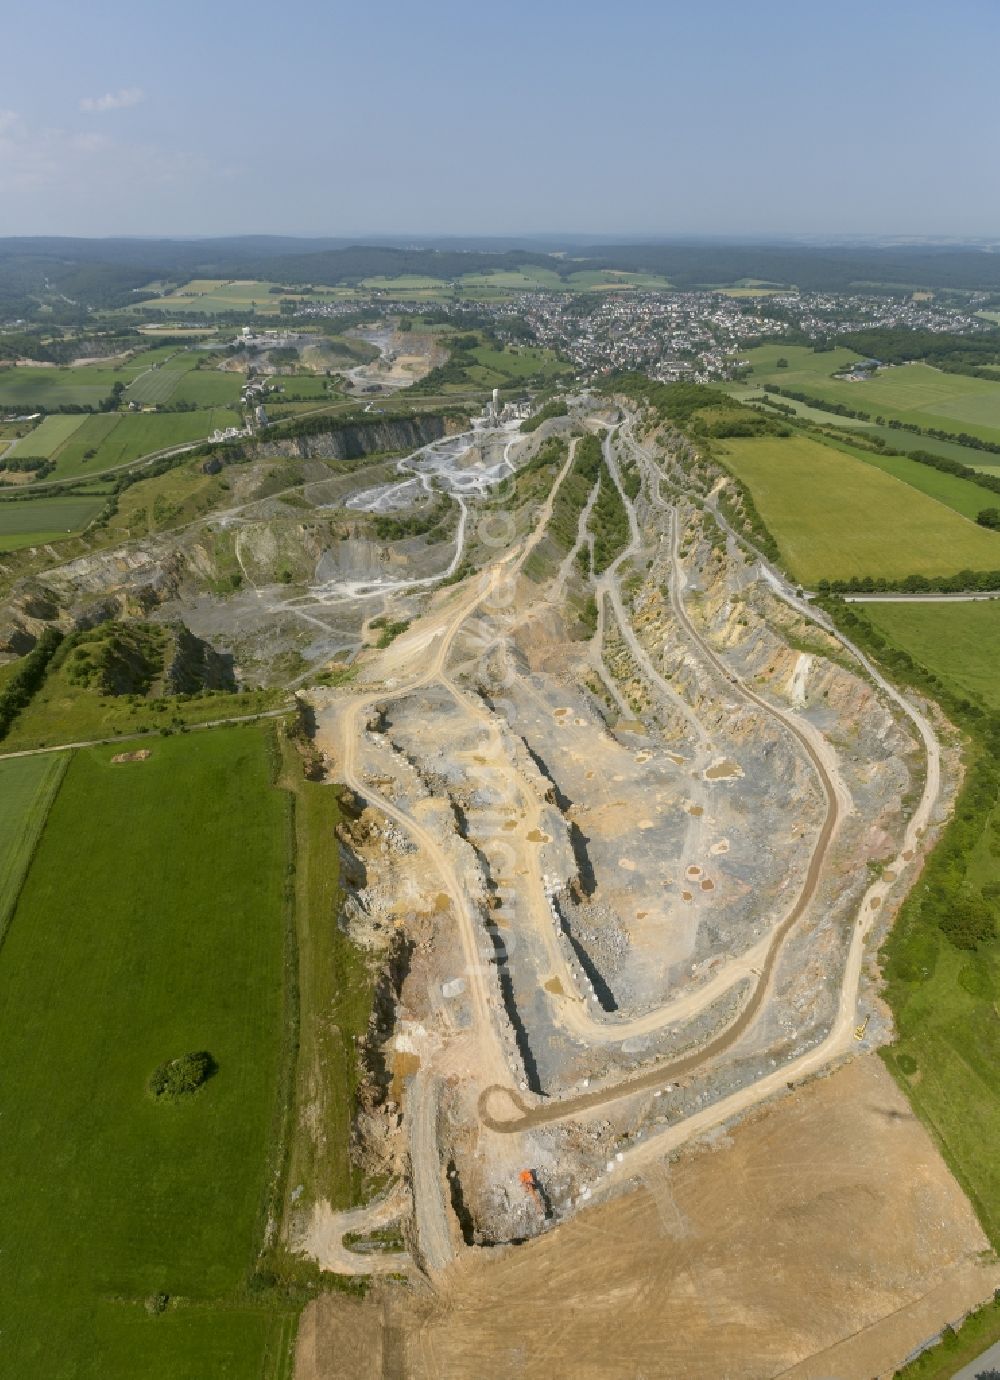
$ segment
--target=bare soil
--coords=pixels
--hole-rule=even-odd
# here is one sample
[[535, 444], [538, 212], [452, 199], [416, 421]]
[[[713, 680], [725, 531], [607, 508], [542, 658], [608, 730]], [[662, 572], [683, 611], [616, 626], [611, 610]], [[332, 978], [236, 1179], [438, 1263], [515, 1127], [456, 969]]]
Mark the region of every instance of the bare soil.
[[910, 1350], [992, 1292], [1000, 1276], [970, 1205], [878, 1057], [869, 1054], [796, 1092], [713, 1142], [647, 1170], [640, 1187], [579, 1215], [528, 1245], [465, 1253], [439, 1279], [435, 1294], [391, 1290], [359, 1306], [330, 1294], [309, 1307], [301, 1331], [296, 1380], [401, 1374], [416, 1380], [480, 1377], [682, 1377], [686, 1380], [789, 1376], [845, 1380], [890, 1375]]

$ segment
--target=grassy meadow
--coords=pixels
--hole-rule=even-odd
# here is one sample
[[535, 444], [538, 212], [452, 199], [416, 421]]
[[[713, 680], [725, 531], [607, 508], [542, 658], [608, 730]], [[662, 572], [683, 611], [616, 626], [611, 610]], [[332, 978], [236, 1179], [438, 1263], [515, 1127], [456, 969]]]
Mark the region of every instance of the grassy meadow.
[[54, 478], [71, 478], [100, 473], [156, 451], [205, 439], [215, 430], [241, 424], [239, 410], [220, 405], [198, 411], [153, 413], [114, 413], [89, 416], [54, 457], [56, 465]]
[[[878, 416], [957, 433], [961, 431], [991, 442], [1000, 442], [1000, 380], [992, 381], [939, 370], [928, 364], [916, 362], [880, 370], [866, 382], [852, 382], [835, 379], [831, 376], [859, 357], [853, 352], [842, 348], [817, 353], [806, 346], [764, 345], [746, 353], [752, 369], [748, 382], [757, 385], [767, 383], [806, 393], [812, 397], [869, 413], [873, 421]], [[781, 357], [788, 362], [784, 369], [776, 365]]]
[[804, 584], [864, 577], [901, 579], [911, 574], [941, 577], [967, 569], [1000, 570], [1000, 534], [981, 528], [949, 507], [872, 464], [808, 438], [794, 434], [786, 438], [762, 437], [726, 441], [719, 455], [725, 464], [749, 489], [760, 514], [777, 543], [789, 572]]
[[827, 444], [879, 469], [944, 504], [973, 522], [984, 508], [997, 505], [998, 497], [970, 480], [941, 471], [905, 456], [885, 455], [838, 441], [830, 440]]
[[995, 915], [1000, 882], [1000, 807], [996, 802], [995, 742], [984, 715], [1000, 713], [1000, 687], [995, 672], [1000, 652], [1000, 603], [991, 601], [944, 605], [872, 603], [850, 607], [847, 617], [871, 647], [871, 631], [886, 644], [876, 652], [892, 669], [895, 648], [909, 656], [918, 671], [904, 667], [900, 674], [944, 701], [944, 707], [970, 734], [966, 756], [967, 784], [954, 818], [888, 938], [883, 957], [899, 1039], [886, 1053], [888, 1062], [922, 1118], [928, 1124], [970, 1198], [994, 1246], [1000, 1246], [1000, 1163], [995, 1150], [1000, 1138], [1000, 1022], [1000, 938], [959, 949], [941, 932], [932, 908], [940, 894], [951, 898], [950, 906], [962, 904], [961, 898], [983, 895]]
[[68, 759], [66, 754], [51, 754], [37, 757], [0, 759], [0, 943], [53, 798], [61, 781]]
[[106, 499], [99, 495], [74, 495], [64, 497], [6, 500], [0, 502], [0, 551], [8, 551], [65, 539], [68, 534], [81, 531], [100, 511]]
[[1000, 713], [1000, 677], [996, 674], [1000, 660], [1000, 603], [1000, 599], [984, 601], [921, 603], [865, 603], [865, 616], [896, 646], [910, 654], [916, 662], [938, 676], [958, 694]]
[[108, 532], [115, 539], [149, 535], [156, 531], [184, 524], [211, 510], [221, 499], [228, 487], [228, 481], [221, 475], [204, 475], [198, 461], [191, 461], [148, 479], [143, 479], [125, 489], [119, 497], [116, 511], [108, 522]]
[[129, 383], [131, 375], [128, 370], [108, 365], [92, 365], [75, 367], [25, 366], [0, 368], [0, 408], [27, 408], [38, 406], [53, 410], [65, 405], [86, 405], [97, 407], [110, 393], [116, 382]]
[[296, 1101], [311, 1114], [298, 1120], [292, 1134], [288, 1186], [302, 1189], [294, 1205], [289, 1198], [285, 1211], [300, 1212], [318, 1198], [325, 1198], [335, 1209], [348, 1208], [362, 1201], [365, 1184], [348, 1151], [360, 1068], [355, 1039], [365, 1036], [371, 1012], [374, 984], [371, 962], [335, 922], [341, 900], [335, 829], [341, 817], [336, 787], [304, 779], [298, 754], [286, 738], [283, 745], [284, 771], [282, 779], [295, 794], [296, 853], [296, 905], [300, 959], [301, 1015]]
[[281, 688], [231, 692], [219, 691], [180, 696], [156, 696], [102, 694], [97, 688], [72, 682], [63, 646], [53, 659], [44, 683], [25, 710], [17, 718], [3, 743], [9, 751], [149, 734], [260, 713], [282, 707], [289, 698]]
[[45, 416], [38, 425], [25, 436], [13, 443], [8, 452], [9, 456], [27, 455], [51, 459], [55, 454], [85, 422], [85, 414], [74, 414], [60, 415]]
[[[275, 1120], [285, 1032], [285, 876], [290, 847], [288, 796], [273, 787], [269, 730], [250, 727], [156, 742], [150, 760], [114, 765], [112, 748], [81, 750], [73, 758], [51, 809], [0, 954], [0, 1030], [5, 1052], [4, 1135], [0, 1142], [0, 1211], [7, 1226], [0, 1262], [0, 1322], [5, 1374], [131, 1379], [140, 1354], [144, 1380], [203, 1380], [216, 1376], [282, 1376], [290, 1317], [247, 1290], [257, 1256], [278, 1129]], [[159, 1062], [197, 1048], [210, 1050], [219, 1070], [194, 1096], [171, 1105], [156, 1103], [145, 1083]], [[156, 1293], [177, 1301], [160, 1316], [143, 1306]]]

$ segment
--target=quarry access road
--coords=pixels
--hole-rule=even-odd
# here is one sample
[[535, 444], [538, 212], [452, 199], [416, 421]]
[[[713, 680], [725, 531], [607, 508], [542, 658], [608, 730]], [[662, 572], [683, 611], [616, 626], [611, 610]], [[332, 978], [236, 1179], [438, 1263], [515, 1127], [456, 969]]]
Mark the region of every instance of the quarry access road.
[[[509, 1069], [493, 1014], [495, 1003], [500, 1000], [499, 987], [492, 1001], [484, 976], [495, 971], [479, 956], [483, 929], [451, 860], [430, 830], [362, 779], [357, 749], [363, 730], [357, 721], [378, 702], [398, 698], [439, 682], [464, 704], [464, 697], [447, 681], [446, 664], [454, 643], [467, 619], [490, 597], [499, 594], [504, 579], [513, 579], [544, 534], [559, 490], [574, 460], [573, 446], [542, 508], [535, 528], [518, 552], [511, 552], [474, 580], [471, 589], [406, 633], [383, 652], [376, 665], [383, 678], [381, 685], [336, 703], [339, 712], [335, 728], [341, 777], [347, 786], [409, 834], [437, 874], [455, 912], [473, 1007], [476, 1073], [488, 1078], [507, 1078]], [[454, 1254], [444, 1197], [436, 1138], [437, 1082], [417, 1077], [411, 1090], [409, 1113], [411, 1168], [421, 1258], [432, 1273], [444, 1267]], [[390, 673], [426, 655], [428, 664], [417, 674], [397, 682]]]
[[[635, 1093], [656, 1089], [689, 1074], [729, 1050], [753, 1023], [769, 996], [774, 973], [784, 941], [815, 896], [843, 811], [850, 808], [831, 749], [821, 752], [797, 724], [789, 723], [784, 714], [757, 696], [722, 666], [683, 611], [678, 590], [683, 587], [675, 520], [671, 519], [670, 530], [672, 571], [671, 594], [681, 611], [678, 620], [691, 643], [698, 647], [731, 687], [769, 715], [776, 716], [794, 733], [816, 773], [826, 800], [826, 810], [802, 886], [791, 909], [771, 934], [762, 961], [757, 949], [731, 962], [712, 981], [689, 996], [629, 1024], [629, 1034], [641, 1023], [648, 1030], [695, 1013], [737, 982], [751, 977], [758, 961], [761, 971], [748, 999], [732, 1023], [703, 1046], [640, 1074], [582, 1094], [531, 1105], [515, 1090], [495, 1086], [485, 1089], [479, 1100], [480, 1118], [489, 1129], [506, 1134], [523, 1131], [587, 1112]], [[497, 1117], [490, 1109], [503, 1095], [521, 1114], [515, 1118]], [[615, 1031], [625, 1031], [625, 1022], [615, 1025]], [[630, 503], [622, 488], [623, 502]]]
[[[694, 1018], [741, 982], [752, 983], [748, 1001], [736, 1018], [713, 1042], [659, 1070], [660, 1078], [679, 1075], [726, 1048], [741, 1035], [762, 1006], [783, 940], [813, 899], [843, 814], [853, 806], [840, 777], [834, 752], [815, 730], [804, 727], [752, 692], [720, 662], [688, 618], [679, 593], [684, 581], [677, 548], [676, 524], [671, 513], [670, 526], [672, 570], [671, 595], [677, 621], [690, 644], [711, 663], [730, 691], [741, 695], [793, 733], [815, 771], [825, 797], [826, 810], [799, 892], [789, 911], [771, 933], [738, 957], [731, 959], [698, 988], [682, 994], [635, 1018], [594, 1017], [558, 940], [535, 854], [530, 861], [523, 890], [534, 924], [543, 941], [549, 964], [558, 977], [563, 996], [544, 989], [554, 1019], [571, 1033], [591, 1044], [610, 1044], [661, 1031], [665, 1026]], [[611, 449], [611, 435], [605, 440], [605, 460], [627, 510], [630, 533], [629, 545], [598, 580], [597, 593], [612, 596], [621, 630], [646, 676], [671, 699], [677, 695], [656, 670], [634, 632], [622, 605], [616, 579], [619, 567], [642, 548], [642, 536], [632, 502], [624, 491]], [[510, 792], [519, 791], [526, 805], [527, 825], [540, 825], [538, 806], [516, 781], [510, 781]], [[536, 1123], [569, 1113], [555, 1112], [569, 1103], [546, 1103], [536, 1109]], [[606, 1100], [607, 1089], [573, 1100], [576, 1108]], [[623, 1084], [619, 1096], [630, 1090]], [[496, 1091], [487, 1088], [484, 1099]]]
[[[783, 941], [814, 895], [843, 811], [852, 805], [838, 775], [835, 754], [818, 732], [755, 694], [727, 668], [694, 627], [683, 606], [683, 572], [680, 565], [676, 516], [672, 511], [670, 522], [672, 577], [670, 584], [671, 603], [680, 625], [719, 675], [767, 714], [777, 718], [795, 735], [819, 778], [828, 806], [803, 887], [792, 909], [772, 935], [757, 985], [734, 1022], [703, 1047], [634, 1077], [583, 1094], [532, 1105], [512, 1088], [488, 1087], [479, 1098], [479, 1117], [488, 1128], [507, 1135], [591, 1111], [626, 1096], [661, 1088], [664, 1084], [685, 1076], [727, 1051], [748, 1029], [768, 997]], [[719, 1115], [719, 1121], [770, 1095], [792, 1076], [797, 1077], [833, 1059], [850, 1047], [857, 1004], [864, 939], [892, 883], [880, 878], [865, 894], [845, 965], [837, 1016], [829, 1034], [818, 1046], [723, 1102], [732, 1109]], [[927, 748], [928, 768], [921, 800], [907, 828], [903, 847], [890, 872], [894, 879], [904, 872], [915, 856], [939, 793], [939, 747], [928, 722], [883, 680], [884, 689], [915, 721]], [[665, 1143], [663, 1132], [643, 1144], [642, 1156], [655, 1158], [696, 1131], [713, 1107], [682, 1123], [689, 1131], [671, 1128], [679, 1139]], [[633, 505], [621, 485], [616, 468], [609, 466], [630, 517], [630, 529], [636, 533]], [[497, 1116], [494, 1109], [502, 1096], [521, 1114], [515, 1117]], [[653, 489], [658, 506], [665, 507], [658, 495], [658, 482]], [[636, 445], [639, 453], [649, 466], [650, 458]]]
[[[918, 729], [925, 748], [927, 768], [920, 800], [907, 826], [899, 855], [865, 893], [860, 904], [843, 973], [836, 1016], [828, 1033], [816, 1046], [736, 1092], [685, 1118], [622, 1152], [623, 1160], [594, 1186], [594, 1193], [606, 1192], [697, 1135], [739, 1115], [786, 1089], [788, 1083], [805, 1077], [848, 1055], [856, 1046], [854, 1031], [866, 941], [888, 895], [914, 864], [940, 794], [940, 745], [929, 719], [890, 684], [854, 644], [840, 634], [831, 621], [788, 590], [782, 577], [761, 558], [763, 573], [779, 598], [835, 637]], [[529, 1107], [521, 1096], [508, 1089], [487, 1089], [480, 1099], [480, 1114], [485, 1124], [502, 1133], [529, 1129], [531, 1125], [556, 1120], [579, 1111], [588, 1112], [623, 1095], [657, 1089], [671, 1077], [663, 1067], [612, 1089], [599, 1090], [583, 1098], [565, 1099], [554, 1107]], [[523, 1113], [518, 1119], [498, 1119], [488, 1111], [488, 1100], [502, 1093]], [[708, 1049], [691, 1055], [690, 1072], [704, 1062]], [[742, 545], [747, 545], [718, 513], [722, 527]], [[673, 1062], [674, 1078], [679, 1064], [687, 1061]]]

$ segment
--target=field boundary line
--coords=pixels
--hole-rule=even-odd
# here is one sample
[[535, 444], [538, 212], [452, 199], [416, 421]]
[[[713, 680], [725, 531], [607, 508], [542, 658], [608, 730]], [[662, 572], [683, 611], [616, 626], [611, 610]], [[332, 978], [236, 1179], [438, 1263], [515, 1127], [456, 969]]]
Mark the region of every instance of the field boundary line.
[[62, 765], [53, 772], [51, 780], [46, 789], [43, 811], [33, 837], [30, 842], [20, 875], [17, 881], [7, 909], [0, 912], [0, 953], [3, 946], [32, 865], [52, 807], [66, 774], [72, 754], [71, 750], [66, 752]]
[[[159, 730], [151, 729], [145, 732], [136, 732], [128, 734], [0, 753], [0, 761], [61, 752], [69, 752], [78, 749], [109, 745], [143, 739], [152, 741], [161, 736]], [[222, 727], [233, 724], [249, 723], [267, 719], [277, 719], [294, 711], [294, 703], [281, 707], [245, 715], [207, 721], [171, 730], [171, 735]]]

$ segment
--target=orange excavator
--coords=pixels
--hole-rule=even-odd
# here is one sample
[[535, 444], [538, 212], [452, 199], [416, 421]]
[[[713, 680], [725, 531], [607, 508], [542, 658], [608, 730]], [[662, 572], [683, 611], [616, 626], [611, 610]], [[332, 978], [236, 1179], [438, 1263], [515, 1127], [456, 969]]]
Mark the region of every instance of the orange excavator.
[[545, 1216], [545, 1207], [534, 1173], [533, 1169], [525, 1169], [520, 1172], [519, 1178], [521, 1185], [533, 1199], [540, 1212]]

